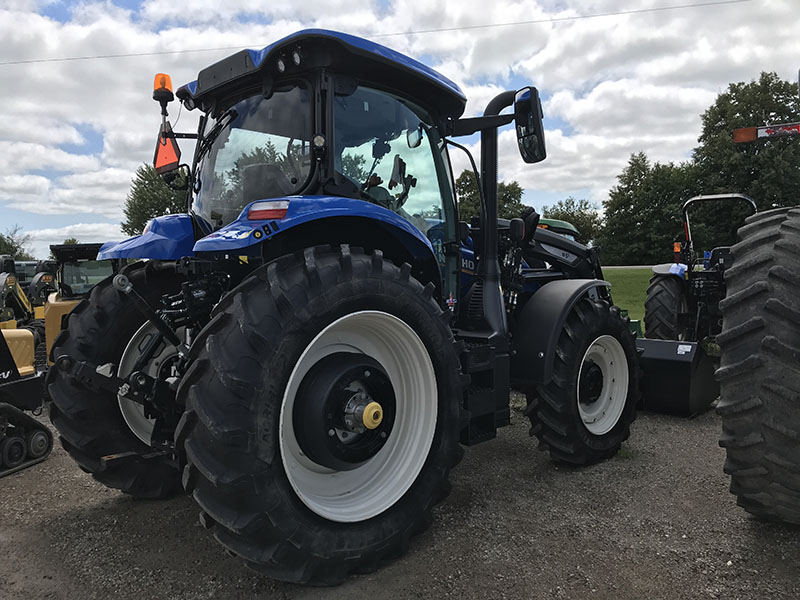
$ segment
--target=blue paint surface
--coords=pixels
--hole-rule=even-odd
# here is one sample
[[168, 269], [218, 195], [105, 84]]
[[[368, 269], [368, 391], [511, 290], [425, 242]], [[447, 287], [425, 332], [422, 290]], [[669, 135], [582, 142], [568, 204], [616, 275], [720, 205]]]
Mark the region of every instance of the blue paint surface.
[[145, 233], [120, 242], [108, 242], [103, 245], [98, 255], [99, 260], [118, 258], [144, 258], [166, 260], [175, 260], [188, 256], [194, 256], [192, 249], [195, 239], [191, 216], [187, 214], [161, 216], [152, 220], [149, 227]]
[[[235, 221], [198, 241], [194, 246], [194, 252], [225, 252], [241, 249], [261, 242], [277, 233], [314, 220], [343, 217], [358, 217], [371, 219], [391, 226], [407, 233], [433, 251], [431, 243], [423, 233], [403, 217], [383, 207], [358, 199], [329, 196], [293, 196], [285, 198], [270, 199], [270, 201], [289, 200], [289, 205], [286, 216], [280, 220], [249, 220], [247, 216], [250, 205], [246, 207]], [[279, 228], [276, 233], [270, 223], [274, 224]]]

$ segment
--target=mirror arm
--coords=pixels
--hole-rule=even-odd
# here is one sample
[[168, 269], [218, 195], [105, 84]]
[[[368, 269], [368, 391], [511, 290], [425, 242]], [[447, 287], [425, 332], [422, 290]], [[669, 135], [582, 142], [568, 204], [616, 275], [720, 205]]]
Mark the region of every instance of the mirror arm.
[[454, 120], [448, 118], [447, 125], [447, 135], [455, 137], [470, 135], [486, 129], [490, 129], [497, 128], [512, 123], [515, 118], [514, 114], [492, 115]]

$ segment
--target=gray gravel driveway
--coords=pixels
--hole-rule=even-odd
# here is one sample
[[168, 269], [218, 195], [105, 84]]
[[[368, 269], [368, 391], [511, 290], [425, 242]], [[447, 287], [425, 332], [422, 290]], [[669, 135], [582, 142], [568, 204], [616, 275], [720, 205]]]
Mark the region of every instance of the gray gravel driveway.
[[516, 400], [512, 425], [499, 432], [498, 439], [470, 449], [452, 475], [453, 493], [437, 510], [432, 528], [414, 540], [409, 554], [374, 574], [353, 577], [336, 589], [305, 588], [276, 582], [254, 573], [229, 556], [198, 523], [197, 510], [187, 497], [158, 502], [136, 501], [96, 484], [58, 447], [45, 463], [0, 480], [0, 599], [9, 600], [36, 598], [125, 598], [140, 599], [251, 598], [592, 598], [603, 599], [800, 598], [800, 529], [754, 521], [736, 505], [722, 470], [724, 454], [717, 444], [719, 420], [712, 412], [690, 421], [645, 413], [635, 422], [632, 437], [617, 457], [599, 466], [578, 470], [556, 468], [535, 446]]

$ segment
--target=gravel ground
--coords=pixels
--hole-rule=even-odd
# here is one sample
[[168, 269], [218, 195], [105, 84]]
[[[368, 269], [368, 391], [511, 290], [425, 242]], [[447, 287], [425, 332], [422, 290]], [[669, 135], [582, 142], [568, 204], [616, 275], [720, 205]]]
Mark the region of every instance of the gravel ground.
[[800, 528], [756, 522], [736, 506], [722, 468], [724, 454], [717, 444], [719, 421], [712, 412], [690, 421], [644, 413], [635, 423], [632, 436], [617, 457], [601, 465], [581, 470], [558, 469], [534, 446], [517, 399], [512, 425], [501, 430], [496, 440], [470, 449], [451, 477], [454, 491], [437, 510], [432, 528], [414, 540], [409, 554], [372, 575], [356, 576], [334, 589], [307, 588], [280, 583], [256, 574], [228, 555], [198, 523], [196, 509], [188, 497], [159, 502], [136, 501], [101, 486], [80, 470], [59, 447], [44, 464], [0, 480], [0, 594], [4, 600], [39, 598], [229, 598], [500, 598], [695, 599], [800, 598]]

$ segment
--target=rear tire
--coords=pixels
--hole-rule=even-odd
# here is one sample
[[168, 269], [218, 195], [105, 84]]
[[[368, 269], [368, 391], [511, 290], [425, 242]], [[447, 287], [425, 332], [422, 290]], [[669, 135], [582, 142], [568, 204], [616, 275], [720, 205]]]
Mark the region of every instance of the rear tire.
[[722, 332], [716, 337], [721, 350], [721, 365], [716, 374], [722, 388], [717, 410], [722, 419], [722, 436], [719, 443], [726, 451], [725, 472], [731, 476], [730, 490], [743, 508], [759, 518], [800, 524], [800, 362], [800, 209], [778, 209], [751, 216], [739, 231], [740, 242], [733, 247], [734, 265], [726, 272], [727, 296], [720, 304], [723, 315]]
[[[103, 484], [139, 498], [164, 498], [180, 492], [180, 476], [177, 462], [167, 456], [145, 460], [141, 457], [153, 451], [133, 433], [123, 417], [117, 397], [107, 392], [90, 389], [53, 367], [48, 371], [47, 388], [51, 398], [50, 419], [59, 432], [62, 445], [81, 468]], [[67, 326], [56, 339], [52, 351], [53, 361], [64, 355], [96, 365], [111, 363], [118, 365], [127, 344], [145, 320], [128, 296], [116, 291], [109, 279], [94, 288], [88, 300], [84, 300], [69, 314]], [[163, 294], [178, 292], [179, 284], [174, 263], [147, 262], [132, 265], [123, 271], [134, 285], [135, 289], [152, 305], [156, 305]], [[101, 462], [102, 457], [131, 451], [140, 456], [112, 462], [105, 466]]]
[[603, 301], [584, 297], [573, 307], [564, 324], [558, 340], [552, 377], [549, 383], [537, 386], [527, 394], [528, 405], [525, 411], [532, 424], [530, 433], [540, 440], [540, 449], [548, 450], [552, 459], [559, 463], [575, 466], [593, 464], [613, 456], [629, 436], [639, 397], [639, 372], [634, 339], [628, 328], [628, 319], [621, 316], [619, 309]]
[[688, 312], [685, 282], [674, 275], [653, 275], [646, 293], [644, 322], [645, 328], [644, 334], [646, 338], [668, 340], [685, 340], [687, 335], [687, 327], [679, 325], [679, 314]]
[[[187, 459], [183, 482], [201, 508], [203, 523], [215, 527], [215, 538], [253, 568], [279, 580], [318, 585], [339, 584], [349, 573], [371, 571], [407, 550], [411, 536], [429, 527], [432, 507], [449, 494], [448, 473], [462, 456], [459, 438], [462, 393], [459, 361], [446, 317], [431, 296], [433, 284], [424, 287], [410, 275], [409, 265], [398, 267], [384, 260], [379, 250], [369, 256], [343, 245], [341, 249], [315, 248], [278, 259], [255, 272], [216, 306], [211, 321], [192, 346], [194, 361], [177, 394], [188, 408], [177, 431]], [[334, 364], [335, 377], [351, 371], [327, 360], [366, 361], [360, 372], [368, 390], [372, 389], [365, 378], [384, 372], [395, 394], [380, 401], [391, 424], [373, 431], [384, 440], [369, 450], [370, 431], [360, 432], [349, 447], [364, 454], [358, 460], [340, 467], [328, 461], [327, 447], [339, 452], [346, 444], [337, 425], [318, 427], [317, 420], [332, 419], [343, 404], [331, 401], [333, 394], [302, 393], [324, 379], [326, 364]]]

